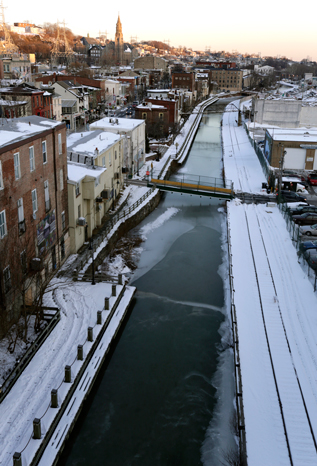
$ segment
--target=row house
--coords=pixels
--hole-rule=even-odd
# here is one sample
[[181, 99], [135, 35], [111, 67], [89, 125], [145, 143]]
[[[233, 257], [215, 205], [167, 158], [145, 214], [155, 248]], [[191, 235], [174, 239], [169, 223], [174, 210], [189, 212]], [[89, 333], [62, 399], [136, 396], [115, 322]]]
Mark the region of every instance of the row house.
[[[168, 111], [168, 126], [172, 126], [178, 123], [180, 119], [179, 106], [179, 101], [178, 96], [168, 93], [166, 97], [162, 97], [158, 92], [155, 97], [147, 97], [145, 101], [153, 104], [151, 105], [156, 105], [165, 107]], [[137, 115], [136, 118], [140, 118]]]
[[73, 88], [73, 83], [66, 81], [62, 81], [51, 84], [57, 94], [61, 96], [62, 108], [62, 121], [66, 123], [67, 128], [73, 130], [84, 122], [85, 122], [87, 117], [89, 105], [89, 100], [87, 92], [81, 95], [78, 95]]
[[20, 314], [22, 305], [31, 305], [38, 296], [44, 284], [48, 283], [52, 273], [62, 265], [69, 252], [67, 180], [66, 129], [65, 124], [36, 116], [31, 116], [2, 122], [0, 137], [0, 311], [0, 325], [10, 325]]
[[90, 130], [95, 130], [100, 129], [106, 132], [115, 133], [124, 136], [123, 147], [123, 163], [122, 168], [124, 173], [128, 173], [133, 176], [145, 163], [145, 121], [137, 119], [118, 118], [114, 117], [110, 118], [107, 117], [95, 122], [90, 125]]
[[147, 134], [151, 137], [157, 137], [155, 138], [167, 137], [169, 133], [169, 110], [165, 106], [150, 102], [144, 102], [135, 108], [135, 117], [138, 119], [142, 119], [146, 121]]
[[68, 175], [69, 227], [70, 225], [71, 252], [76, 253], [92, 236], [94, 229], [101, 225], [107, 212], [113, 204], [123, 186], [122, 165], [124, 136], [99, 130], [81, 133], [75, 133], [69, 136], [67, 141]]
[[28, 84], [22, 84], [18, 86], [0, 88], [0, 99], [13, 102], [18, 101], [24, 101], [25, 105], [19, 107], [18, 111], [13, 109], [6, 108], [6, 117], [11, 118], [34, 115], [46, 118], [53, 118], [53, 107], [51, 94], [43, 90], [38, 89]]
[[11, 55], [4, 55], [0, 57], [0, 61], [2, 61], [3, 65], [3, 74], [2, 79], [12, 80], [13, 79], [22, 79], [25, 81], [30, 81], [31, 75], [31, 64], [35, 62], [35, 54], [27, 54], [15, 53]]
[[220, 91], [241, 91], [243, 84], [243, 71], [237, 68], [220, 68], [218, 69], [214, 69], [210, 71], [210, 79], [215, 82], [216, 82]]

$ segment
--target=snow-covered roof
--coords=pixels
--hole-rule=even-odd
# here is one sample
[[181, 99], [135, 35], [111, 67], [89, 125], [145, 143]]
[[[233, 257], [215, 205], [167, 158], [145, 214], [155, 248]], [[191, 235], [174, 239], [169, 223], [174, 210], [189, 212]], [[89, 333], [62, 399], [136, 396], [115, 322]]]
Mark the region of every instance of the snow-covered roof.
[[302, 129], [267, 129], [268, 134], [271, 136], [274, 141], [293, 141], [307, 143], [312, 142], [317, 143], [317, 130], [313, 130], [304, 128]]
[[99, 129], [107, 130], [109, 128], [113, 129], [114, 128], [118, 129], [118, 131], [123, 130], [131, 131], [133, 129], [144, 124], [145, 124], [144, 120], [133, 119], [119, 118], [112, 118], [106, 117], [104, 118], [91, 124], [90, 126], [90, 130], [94, 130]]
[[95, 179], [99, 177], [100, 175], [106, 171], [106, 167], [94, 167], [96, 168], [84, 166], [83, 164], [80, 164], [69, 162], [67, 164], [68, 181], [72, 183], [78, 183], [82, 180], [87, 176], [88, 176]]
[[47, 119], [42, 117], [32, 115], [28, 117], [22, 117], [17, 119], [9, 120], [2, 121], [1, 125], [0, 136], [0, 148], [5, 146], [14, 142], [22, 141], [24, 139], [52, 128], [62, 124], [61, 122]]
[[[95, 158], [103, 152], [107, 150], [123, 137], [112, 132], [106, 132], [100, 129], [99, 130], [83, 132], [84, 133], [74, 133], [67, 137], [67, 149], [68, 153], [73, 152], [83, 155], [89, 156]], [[98, 149], [98, 152], [95, 151]]]

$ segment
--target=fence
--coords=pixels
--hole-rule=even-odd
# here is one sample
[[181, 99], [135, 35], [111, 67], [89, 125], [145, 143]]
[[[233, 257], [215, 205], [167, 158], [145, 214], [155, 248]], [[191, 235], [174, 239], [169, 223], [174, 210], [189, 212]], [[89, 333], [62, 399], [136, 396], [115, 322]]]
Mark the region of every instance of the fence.
[[285, 220], [287, 228], [290, 234], [293, 243], [296, 248], [299, 259], [302, 259], [307, 265], [307, 269], [308, 277], [313, 280], [314, 288], [315, 292], [317, 288], [317, 269], [313, 270], [310, 266], [304, 255], [302, 250], [300, 248], [301, 241], [300, 226], [295, 223], [292, 218], [292, 211], [285, 202], [278, 203], [278, 205], [281, 212]]
[[235, 378], [236, 404], [238, 423], [239, 449], [240, 457], [240, 464], [246, 464], [247, 456], [246, 441], [244, 412], [242, 388], [242, 381], [239, 351], [239, 342], [237, 321], [235, 304], [234, 301], [234, 280], [232, 266], [231, 232], [230, 229], [230, 219], [228, 214], [227, 223], [228, 251], [229, 267], [229, 280], [231, 300], [231, 316], [232, 324], [233, 346], [235, 370]]
[[38, 337], [31, 345], [21, 359], [7, 378], [2, 385], [1, 389], [0, 398], [0, 403], [2, 402], [9, 392], [23, 371], [32, 359], [38, 350], [52, 331], [60, 319], [60, 309], [53, 307], [42, 307], [43, 311], [53, 311], [53, 314], [44, 314], [44, 320], [48, 320], [48, 324], [41, 333]]
[[156, 188], [153, 187], [148, 189], [148, 191], [131, 206], [113, 215], [105, 224], [101, 229], [97, 237], [93, 240], [92, 249], [91, 251], [87, 245], [86, 249], [80, 256], [72, 266], [68, 272], [68, 274], [73, 276], [76, 280], [76, 276], [81, 273], [86, 271], [84, 269], [90, 259], [92, 259], [92, 253], [95, 253], [102, 243], [108, 236], [114, 227], [116, 223], [123, 219], [124, 220], [136, 209], [153, 193]]
[[244, 129], [245, 129], [248, 136], [248, 138], [258, 157], [260, 163], [265, 174], [267, 179], [273, 174], [269, 164], [262, 151], [258, 146], [254, 140], [250, 135], [249, 130], [245, 122], [243, 122]]

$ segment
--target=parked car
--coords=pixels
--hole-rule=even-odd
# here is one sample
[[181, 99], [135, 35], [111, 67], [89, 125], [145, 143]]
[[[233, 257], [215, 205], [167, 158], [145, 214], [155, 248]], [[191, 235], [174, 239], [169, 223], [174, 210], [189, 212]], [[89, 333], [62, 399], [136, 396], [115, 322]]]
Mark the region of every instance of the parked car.
[[301, 226], [299, 230], [301, 235], [313, 236], [317, 236], [317, 224], [313, 224], [315, 225], [309, 225]]
[[300, 251], [304, 252], [305, 251], [309, 249], [316, 249], [317, 251], [317, 240], [311, 240], [307, 241], [304, 241], [300, 243]]
[[300, 215], [306, 212], [310, 212], [314, 213], [316, 212], [317, 214], [317, 206], [309, 205], [305, 206], [301, 206], [296, 208], [292, 210], [291, 214], [294, 215]]
[[306, 260], [312, 269], [317, 270], [317, 251], [312, 249], [308, 249], [308, 250], [304, 252], [304, 256]]
[[317, 223], [317, 213], [311, 212], [305, 212], [305, 213], [298, 215], [293, 215], [293, 220], [296, 224], [303, 225], [313, 225]]
[[308, 181], [309, 181], [311, 185], [317, 185], [317, 173], [312, 173], [308, 175]]
[[303, 201], [301, 202], [306, 202], [307, 200], [304, 196], [300, 195], [297, 193], [293, 191], [281, 190], [281, 195], [285, 202], [298, 202]]

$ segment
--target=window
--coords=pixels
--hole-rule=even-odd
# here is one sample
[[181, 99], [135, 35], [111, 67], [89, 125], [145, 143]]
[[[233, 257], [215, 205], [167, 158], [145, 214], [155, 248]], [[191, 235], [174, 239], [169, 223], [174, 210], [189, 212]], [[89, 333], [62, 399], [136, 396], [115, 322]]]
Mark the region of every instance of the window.
[[5, 293], [7, 293], [11, 288], [11, 278], [10, 267], [8, 266], [3, 270], [4, 284]]
[[23, 198], [21, 198], [17, 201], [18, 211], [18, 219], [19, 233], [20, 235], [24, 233], [25, 231], [25, 222], [23, 204]]
[[3, 189], [4, 188], [3, 181], [2, 168], [2, 164], [0, 160], [0, 189]]
[[5, 211], [4, 209], [1, 213], [0, 211], [0, 239], [2, 239], [7, 233], [6, 218]]
[[81, 205], [78, 205], [78, 218], [82, 217], [81, 216]]
[[31, 172], [35, 170], [35, 166], [34, 153], [34, 146], [30, 146], [32, 147], [29, 147], [29, 152], [30, 166], [30, 170]]
[[15, 153], [17, 154], [14, 154], [14, 164], [15, 178], [16, 180], [20, 179], [21, 175], [20, 166], [20, 160], [19, 153]]
[[58, 135], [58, 142], [59, 154], [62, 154], [62, 135], [60, 132]]
[[163, 113], [159, 113], [159, 119], [162, 120], [163, 120]]
[[76, 197], [80, 195], [80, 184], [78, 183], [76, 183], [75, 193]]
[[37, 192], [35, 188], [33, 191], [32, 189], [32, 205], [33, 213], [34, 215], [37, 211], [38, 209], [37, 196]]
[[66, 226], [65, 219], [65, 214], [64, 210], [61, 214], [62, 226], [62, 230], [64, 230]]
[[146, 113], [142, 113], [142, 119], [146, 120], [147, 118], [147, 114]]
[[103, 157], [102, 158], [102, 166], [105, 167], [106, 167], [106, 165], [105, 158], [106, 160], [105, 156]]
[[112, 161], [111, 152], [109, 152], [109, 166], [113, 165], [112, 164]]
[[63, 260], [65, 257], [65, 244], [64, 237], [61, 238], [61, 244], [60, 242], [61, 248], [61, 259]]
[[50, 205], [49, 188], [49, 184], [47, 180], [45, 181], [44, 182], [44, 191], [45, 209], [47, 213], [50, 209]]
[[115, 151], [115, 161], [117, 158], [117, 151]]
[[63, 168], [61, 168], [60, 171], [60, 190], [62, 191], [64, 188], [64, 181]]
[[42, 144], [42, 148], [43, 160], [43, 164], [47, 163], [47, 156], [46, 145], [46, 141], [43, 141]]

